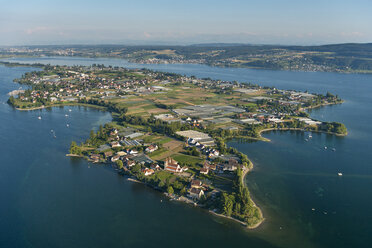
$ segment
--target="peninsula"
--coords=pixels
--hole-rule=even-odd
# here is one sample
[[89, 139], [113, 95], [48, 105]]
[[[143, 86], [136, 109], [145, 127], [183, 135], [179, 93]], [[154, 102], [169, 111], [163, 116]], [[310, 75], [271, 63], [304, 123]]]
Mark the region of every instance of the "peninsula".
[[324, 95], [265, 87], [249, 83], [242, 83], [192, 77], [143, 69], [129, 69], [95, 64], [91, 66], [40, 66], [42, 70], [27, 73], [14, 81], [20, 84], [27, 85], [27, 89], [13, 92], [9, 98], [8, 103], [21, 111], [58, 106], [79, 105], [103, 108], [111, 112], [113, 120], [95, 131], [91, 131], [89, 138], [82, 144], [72, 143], [68, 155], [83, 157], [95, 163], [111, 166], [120, 173], [162, 192], [172, 199], [187, 202], [208, 210], [214, 214], [230, 218], [250, 228], [256, 228], [264, 219], [261, 211], [252, 200], [243, 178], [254, 166], [246, 155], [225, 144], [228, 139], [243, 138], [265, 140], [260, 133], [267, 130], [295, 130], [313, 132], [323, 132], [339, 135], [347, 135], [347, 129], [342, 123], [332, 122], [323, 122], [310, 118], [305, 109], [326, 105], [343, 103], [339, 97], [328, 92]]

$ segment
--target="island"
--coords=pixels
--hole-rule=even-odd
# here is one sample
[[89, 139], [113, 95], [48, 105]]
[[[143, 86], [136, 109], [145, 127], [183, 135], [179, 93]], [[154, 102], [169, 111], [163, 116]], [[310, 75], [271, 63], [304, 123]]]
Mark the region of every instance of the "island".
[[8, 103], [19, 110], [29, 110], [59, 106], [80, 105], [104, 109], [112, 113], [112, 122], [100, 126], [96, 131], [92, 130], [86, 141], [80, 144], [72, 142], [67, 156], [81, 157], [103, 166], [110, 166], [120, 174], [164, 193], [172, 200], [182, 201], [202, 208], [215, 215], [231, 219], [251, 228], [257, 227], [265, 220], [260, 209], [253, 201], [244, 180], [247, 173], [253, 169], [253, 164], [246, 155], [225, 144], [230, 139], [253, 139], [267, 141], [260, 133], [272, 130], [294, 130], [308, 132], [311, 139], [311, 132], [322, 132], [342, 136], [347, 135], [347, 130], [344, 124], [336, 122], [324, 122], [310, 118], [306, 109], [344, 102], [340, 97], [329, 92], [324, 95], [265, 87], [250, 83], [241, 83], [188, 76], [145, 69], [131, 69], [93, 64], [89, 66], [64, 66], [40, 65], [40, 70], [26, 73], [14, 82], [27, 86], [26, 90], [18, 90], [11, 93]]

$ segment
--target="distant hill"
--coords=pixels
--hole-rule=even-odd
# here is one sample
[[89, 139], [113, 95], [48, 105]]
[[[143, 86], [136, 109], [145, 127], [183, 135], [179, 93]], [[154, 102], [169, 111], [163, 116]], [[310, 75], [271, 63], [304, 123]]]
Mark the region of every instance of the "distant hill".
[[207, 43], [205, 44], [196, 44], [183, 46], [177, 45], [112, 45], [108, 44], [96, 45], [62, 45], [40, 46], [28, 46], [29, 50], [26, 52], [20, 49], [18, 53], [13, 51], [9, 52], [6, 48], [0, 49], [0, 54], [4, 56], [17, 55], [42, 55], [51, 56], [62, 55], [96, 57], [107, 57], [124, 58], [133, 62], [146, 63], [196, 63], [205, 64], [213, 66], [258, 68], [282, 70], [321, 71], [372, 73], [372, 43], [361, 44], [357, 43], [334, 44], [314, 46], [261, 45], [232, 43]]

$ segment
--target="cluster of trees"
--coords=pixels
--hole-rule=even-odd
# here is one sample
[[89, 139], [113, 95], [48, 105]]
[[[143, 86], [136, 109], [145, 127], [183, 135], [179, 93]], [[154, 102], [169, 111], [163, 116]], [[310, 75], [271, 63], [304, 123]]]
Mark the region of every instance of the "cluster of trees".
[[231, 130], [217, 129], [213, 129], [211, 128], [207, 129], [208, 133], [213, 137], [220, 138], [228, 138], [240, 136], [254, 137], [257, 138], [259, 137], [259, 131], [266, 127], [266, 125], [259, 125], [245, 124], [245, 129], [239, 130]]
[[196, 147], [188, 147], [185, 152], [185, 154], [193, 156], [197, 156], [198, 157], [200, 156], [200, 152], [198, 151]]
[[250, 161], [246, 155], [240, 152], [235, 148], [231, 147], [227, 147], [227, 146], [222, 138], [218, 137], [215, 138], [216, 142], [217, 148], [221, 153], [226, 154], [230, 154], [235, 155], [240, 159], [243, 166], [250, 166]]
[[155, 103], [155, 106], [159, 108], [166, 109], [172, 109], [175, 107], [172, 105], [168, 105], [161, 103]]
[[187, 178], [179, 177], [173, 174], [163, 171], [158, 172], [150, 176], [145, 177], [142, 171], [143, 165], [137, 164], [130, 169], [129, 173], [134, 176], [139, 180], [143, 181], [154, 188], [172, 194], [176, 193], [180, 195], [187, 195], [187, 187], [189, 183]]
[[35, 98], [36, 102], [27, 102], [24, 104], [20, 104], [20, 101], [16, 98], [12, 96], [10, 96], [7, 102], [10, 105], [16, 108], [25, 108], [40, 107], [43, 105], [47, 105], [48, 101], [47, 99], [41, 98]]
[[7, 102], [9, 104], [12, 106], [16, 107], [16, 101], [14, 97], [15, 96], [10, 96]]
[[284, 127], [291, 128], [303, 128], [305, 127], [305, 123], [300, 121], [296, 119], [291, 120], [293, 121], [284, 122]]
[[327, 123], [322, 126], [322, 130], [327, 131], [325, 132], [330, 132], [340, 134], [347, 134], [347, 129], [345, 125], [341, 123], [337, 122], [329, 122], [331, 123]]
[[72, 140], [69, 151], [71, 155], [72, 154], [77, 155], [82, 155], [82, 153], [83, 153], [81, 149], [74, 140], [73, 142]]
[[341, 100], [338, 95], [335, 95], [329, 92], [327, 92], [326, 95], [322, 95], [320, 94], [316, 95], [316, 97], [308, 101], [304, 104], [305, 107], [316, 106], [320, 105], [324, 103], [325, 103], [325, 101], [334, 103], [338, 103], [342, 102], [342, 98]]
[[127, 123], [135, 125], [140, 125], [148, 127], [149, 131], [161, 133], [181, 139], [183, 139], [182, 137], [178, 136], [175, 132], [182, 130], [196, 129], [196, 127], [192, 127], [190, 124], [177, 122], [168, 123], [154, 118], [153, 116], [149, 118], [144, 118], [140, 116], [127, 115], [123, 114], [118, 117], [117, 116], [117, 121], [121, 122], [124, 126], [126, 122]]
[[220, 210], [224, 215], [233, 217], [245, 222], [249, 225], [256, 224], [261, 218], [258, 208], [254, 205], [250, 198], [249, 192], [247, 188], [243, 185], [242, 170], [239, 168], [236, 172], [236, 176], [233, 185], [233, 191], [230, 193], [225, 192], [221, 194], [220, 201]]
[[100, 125], [98, 130], [96, 134], [93, 130], [90, 131], [90, 135], [88, 139], [86, 140], [86, 144], [93, 146], [98, 146], [103, 144], [106, 143], [108, 137], [107, 130], [104, 129], [102, 125]]
[[126, 114], [125, 113], [129, 110], [125, 107], [121, 106], [118, 104], [97, 99], [90, 99], [82, 98], [77, 102], [85, 104], [90, 104], [105, 107], [111, 112], [114, 112], [119, 114], [120, 115]]

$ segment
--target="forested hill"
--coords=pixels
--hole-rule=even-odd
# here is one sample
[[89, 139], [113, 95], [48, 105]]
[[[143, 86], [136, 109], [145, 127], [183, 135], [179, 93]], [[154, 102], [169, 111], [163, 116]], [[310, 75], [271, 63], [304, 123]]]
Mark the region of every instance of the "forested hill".
[[159, 45], [132, 46], [120, 45], [74, 45], [52, 46], [35, 46], [7, 48], [0, 48], [0, 56], [51, 56], [62, 55], [92, 57], [107, 57], [124, 58], [136, 63], [194, 63], [207, 64], [212, 66], [235, 67], [242, 67], [285, 70], [322, 71], [349, 72], [372, 73], [372, 43], [364, 44], [351, 43], [343, 44], [336, 44], [316, 46], [294, 46], [272, 45], [256, 45], [221, 43], [214, 44], [198, 44], [185, 46]]

